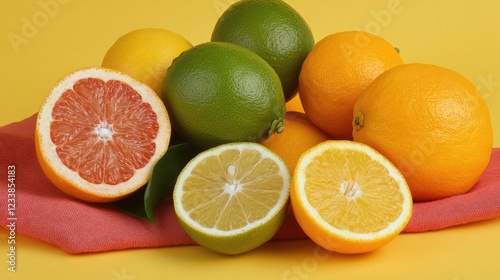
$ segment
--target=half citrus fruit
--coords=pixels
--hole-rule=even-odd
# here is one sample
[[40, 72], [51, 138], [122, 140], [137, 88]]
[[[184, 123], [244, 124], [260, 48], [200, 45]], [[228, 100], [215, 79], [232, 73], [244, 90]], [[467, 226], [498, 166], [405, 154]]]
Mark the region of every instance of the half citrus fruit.
[[291, 203], [297, 221], [306, 234], [316, 243], [326, 249], [337, 252], [350, 254], [368, 252], [380, 248], [389, 242], [402, 231], [410, 219], [412, 212], [412, 198], [407, 183], [402, 175], [388, 160], [375, 150], [367, 145], [350, 141], [342, 141], [328, 140], [309, 149], [300, 158], [295, 171], [291, 191]]
[[173, 199], [175, 211], [180, 224], [192, 239], [202, 246], [220, 253], [233, 255], [242, 253], [258, 247], [271, 239], [281, 226], [284, 220], [288, 206], [290, 175], [285, 163], [274, 153], [260, 144], [248, 142], [240, 142], [221, 145], [202, 152], [188, 163], [179, 176], [174, 189]]
[[147, 86], [122, 73], [103, 68], [85, 68], [73, 72], [65, 76], [53, 87], [43, 103], [38, 115], [35, 132], [36, 153], [42, 169], [53, 184], [66, 193], [80, 199], [93, 202], [107, 202], [117, 200], [137, 190], [149, 180], [154, 166], [167, 150], [171, 132], [168, 114], [161, 100], [154, 91]]

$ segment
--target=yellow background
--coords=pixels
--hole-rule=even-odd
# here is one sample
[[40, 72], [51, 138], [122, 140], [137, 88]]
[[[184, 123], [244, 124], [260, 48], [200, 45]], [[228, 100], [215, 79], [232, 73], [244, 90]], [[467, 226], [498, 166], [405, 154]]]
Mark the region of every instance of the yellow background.
[[[359, 256], [327, 255], [309, 240], [271, 242], [256, 250], [240, 256], [228, 257], [215, 254], [196, 246], [132, 250], [97, 254], [69, 255], [59, 249], [25, 236], [18, 236], [18, 272], [12, 273], [7, 272], [6, 253], [6, 230], [0, 229], [0, 279], [219, 279], [255, 279], [257, 275], [265, 279], [496, 279], [500, 274], [498, 266], [500, 259], [500, 218], [491, 220], [429, 233], [400, 235], [387, 246], [376, 252]], [[44, 97], [55, 82], [69, 72], [81, 67], [99, 65], [106, 51], [118, 37], [134, 29], [148, 27], [166, 28], [182, 35], [195, 45], [209, 40], [213, 26], [220, 15], [234, 0], [133, 1], [63, 0], [2, 0], [0, 4], [0, 125], [22, 120], [38, 111]], [[317, 0], [311, 1], [287, 0], [308, 22], [317, 41], [329, 34], [343, 30], [359, 29], [378, 34], [399, 48], [404, 61], [429, 63], [452, 69], [462, 74], [478, 87], [489, 106], [494, 129], [494, 144], [500, 148], [500, 22], [498, 1], [413, 1], [409, 0], [339, 1]]]

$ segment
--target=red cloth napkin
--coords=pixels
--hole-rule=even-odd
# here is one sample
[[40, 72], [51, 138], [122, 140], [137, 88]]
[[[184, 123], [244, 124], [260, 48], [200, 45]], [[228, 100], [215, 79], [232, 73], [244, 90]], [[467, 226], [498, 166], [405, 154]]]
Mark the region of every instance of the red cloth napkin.
[[[171, 197], [165, 198], [155, 210], [157, 224], [153, 225], [146, 221], [126, 214], [108, 204], [97, 204], [82, 202], [66, 195], [53, 186], [39, 167], [35, 152], [33, 135], [36, 119], [36, 115], [19, 122], [0, 127], [0, 199], [1, 203], [0, 214], [1, 226], [10, 230], [8, 224], [14, 221], [16, 233], [23, 234], [59, 247], [69, 253], [99, 252], [112, 250], [194, 244], [177, 222], [173, 208]], [[495, 148], [489, 165], [477, 184], [469, 193], [433, 202], [415, 203], [413, 215], [404, 232], [419, 232], [439, 229], [500, 216], [500, 149]], [[297, 239], [306, 237], [292, 215], [288, 215], [284, 224], [275, 236], [274, 239]], [[7, 203], [8, 193], [8, 175], [9, 165], [15, 168], [15, 211], [9, 214]], [[11, 221], [7, 218], [17, 218]]]

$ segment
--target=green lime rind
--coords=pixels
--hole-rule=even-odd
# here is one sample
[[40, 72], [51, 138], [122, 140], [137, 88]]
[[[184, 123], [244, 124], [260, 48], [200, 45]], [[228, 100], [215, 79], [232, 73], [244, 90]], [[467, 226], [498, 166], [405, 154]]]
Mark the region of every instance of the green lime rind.
[[221, 16], [216, 23], [210, 41], [228, 42], [240, 45], [253, 51], [269, 63], [279, 76], [283, 89], [286, 102], [294, 97], [298, 89], [298, 79], [303, 62], [315, 44], [312, 31], [307, 23], [295, 9], [283, 1], [279, 0], [241, 0], [230, 6]]
[[199, 245], [218, 253], [228, 255], [238, 255], [250, 251], [259, 247], [272, 239], [272, 238], [280, 228], [284, 222], [287, 212], [289, 202], [288, 199], [281, 209], [266, 223], [242, 232], [237, 235], [226, 236], [222, 235], [211, 235], [195, 230], [187, 223], [183, 219], [178, 219], [181, 226], [192, 239]]
[[173, 128], [185, 141], [206, 149], [219, 145], [234, 142], [260, 142], [270, 136], [271, 127], [276, 120], [283, 119], [286, 109], [283, 93], [278, 75], [266, 61], [250, 50], [235, 44], [224, 42], [208, 42], [198, 45], [184, 52], [174, 60], [165, 77], [162, 90], [162, 99], [167, 108]]
[[202, 150], [196, 146], [186, 143], [180, 143], [170, 147], [165, 154], [156, 164], [148, 184], [143, 187], [129, 196], [111, 204], [121, 210], [133, 216], [147, 220], [154, 224], [156, 223], [154, 216], [154, 210], [158, 203], [165, 197], [172, 194], [178, 176], [186, 164]]

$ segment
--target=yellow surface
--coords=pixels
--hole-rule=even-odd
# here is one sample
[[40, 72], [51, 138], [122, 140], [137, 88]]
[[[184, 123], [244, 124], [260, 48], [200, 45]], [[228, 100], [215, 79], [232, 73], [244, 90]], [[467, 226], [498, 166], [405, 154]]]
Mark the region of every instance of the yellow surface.
[[[255, 279], [254, 273], [264, 279], [497, 279], [500, 274], [498, 266], [500, 259], [500, 218], [430, 233], [400, 235], [391, 243], [375, 253], [357, 256], [328, 255], [308, 240], [273, 242], [247, 254], [234, 257], [227, 257], [214, 254], [196, 246], [119, 251], [97, 254], [69, 255], [54, 247], [24, 236], [18, 236], [18, 265], [16, 274], [7, 272], [7, 230], [0, 231], [0, 279]], [[56, 81], [65, 74], [79, 67], [99, 65], [106, 51], [118, 37], [136, 28], [161, 27], [180, 33], [194, 44], [208, 41], [218, 16], [233, 0], [134, 1], [2, 0], [0, 7], [0, 86], [0, 125], [24, 119], [37, 111], [45, 95]], [[455, 70], [470, 79], [479, 89], [489, 105], [495, 133], [495, 146], [500, 147], [500, 26], [500, 1], [435, 1], [387, 0], [367, 1], [287, 0], [302, 15], [312, 28], [316, 41], [333, 32], [354, 29], [366, 30], [380, 35], [398, 47], [405, 62], [431, 63]]]

